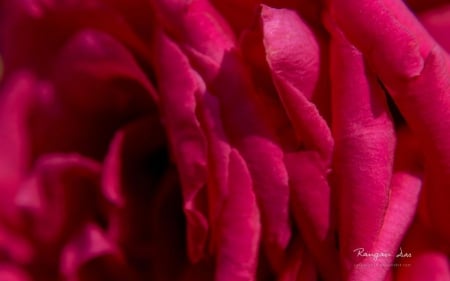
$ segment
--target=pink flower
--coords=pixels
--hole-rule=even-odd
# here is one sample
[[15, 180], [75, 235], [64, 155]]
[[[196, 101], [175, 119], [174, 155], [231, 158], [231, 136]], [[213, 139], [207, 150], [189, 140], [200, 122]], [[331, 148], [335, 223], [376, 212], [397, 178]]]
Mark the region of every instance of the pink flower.
[[357, 0], [300, 1], [142, 0], [0, 0], [0, 280], [23, 281], [157, 280], [204, 281], [323, 280], [329, 281], [450, 280], [450, 50], [446, 31], [450, 25], [449, 8], [443, 1]]

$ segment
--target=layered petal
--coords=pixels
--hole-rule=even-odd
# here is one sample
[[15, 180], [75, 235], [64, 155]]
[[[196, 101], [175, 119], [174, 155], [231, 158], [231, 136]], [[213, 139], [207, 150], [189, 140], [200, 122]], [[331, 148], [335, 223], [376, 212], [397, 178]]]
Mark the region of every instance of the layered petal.
[[76, 281], [86, 281], [103, 279], [112, 280], [138, 280], [134, 273], [129, 270], [122, 256], [118, 253], [117, 249], [107, 238], [103, 230], [95, 225], [87, 224], [79, 233], [75, 234], [73, 238], [66, 244], [61, 255], [61, 271], [67, 280]]
[[188, 240], [189, 254], [192, 261], [198, 261], [204, 254], [208, 232], [206, 196], [205, 189], [207, 178], [207, 152], [205, 135], [199, 123], [196, 112], [196, 97], [204, 90], [199, 87], [194, 72], [191, 68], [187, 59], [176, 44], [161, 32], [156, 45], [157, 55], [161, 59], [157, 72], [161, 103], [161, 111], [174, 158], [177, 164], [183, 189], [184, 208], [188, 222]]
[[[309, 26], [294, 10], [282, 9], [276, 9], [263, 5], [262, 7], [261, 16], [264, 34], [264, 41], [266, 56], [268, 62], [275, 80], [279, 80], [281, 84], [290, 84], [305, 95], [308, 100], [312, 100], [317, 106], [322, 115], [329, 121], [329, 94], [327, 58], [327, 50], [323, 34]], [[284, 106], [289, 107], [293, 103], [281, 94]], [[295, 119], [292, 115], [292, 109], [286, 108], [286, 110], [295, 123]]]
[[393, 164], [395, 139], [393, 124], [384, 94], [374, 75], [366, 67], [361, 53], [346, 40], [344, 36], [336, 27], [331, 20], [326, 23], [332, 34], [331, 55], [333, 126], [333, 135], [335, 140], [334, 171], [338, 188], [339, 222], [339, 231], [342, 263], [346, 280], [359, 280], [363, 277], [353, 270], [358, 258], [354, 254], [354, 250], [360, 248], [371, 251], [382, 226], [388, 203]]
[[220, 219], [221, 232], [220, 235], [220, 246], [217, 257], [216, 264], [215, 280], [221, 281], [224, 280], [255, 280], [256, 265], [258, 254], [258, 248], [260, 236], [260, 230], [259, 213], [256, 202], [256, 198], [253, 189], [251, 177], [243, 159], [236, 150], [232, 150], [230, 154], [228, 186], [229, 192]]
[[[161, 5], [169, 15], [178, 15], [177, 20], [170, 23], [172, 28], [177, 27], [178, 32], [186, 30], [182, 35], [175, 33], [175, 38], [186, 52], [193, 65], [205, 82], [211, 94], [215, 95], [219, 100], [221, 115], [226, 133], [230, 141], [240, 152], [246, 161], [254, 183], [255, 191], [261, 211], [263, 226], [265, 247], [268, 252], [273, 267], [277, 267], [283, 255], [283, 251], [288, 243], [290, 235], [287, 204], [288, 200], [288, 188], [286, 172], [282, 159], [282, 151], [275, 141], [275, 136], [271, 135], [266, 123], [259, 123], [260, 117], [264, 113], [258, 105], [248, 72], [237, 52], [233, 50], [235, 46], [233, 35], [223, 20], [206, 1], [199, 0], [185, 5], [177, 2]], [[198, 25], [209, 23], [208, 28], [198, 29]], [[196, 30], [195, 35], [191, 30]]]
[[[40, 160], [36, 165], [31, 176], [22, 184], [15, 198], [15, 202], [25, 216], [34, 237], [44, 243], [56, 243], [63, 240], [74, 231], [77, 230], [84, 221], [94, 219], [102, 215], [102, 202], [99, 193], [99, 184], [100, 168], [99, 164], [91, 160], [75, 155], [48, 155]], [[78, 207], [82, 202], [84, 206], [82, 212]]]

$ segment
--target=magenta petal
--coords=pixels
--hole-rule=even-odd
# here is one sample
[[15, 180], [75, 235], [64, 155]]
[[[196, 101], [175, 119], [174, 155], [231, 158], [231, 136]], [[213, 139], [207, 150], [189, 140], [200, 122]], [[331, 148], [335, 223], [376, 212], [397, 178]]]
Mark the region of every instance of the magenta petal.
[[264, 32], [264, 43], [268, 62], [276, 77], [291, 84], [304, 93], [306, 97], [310, 100], [317, 85], [320, 65], [319, 58], [319, 43], [316, 37], [308, 26], [303, 22], [295, 11], [286, 9], [274, 9], [262, 4], [261, 18]]
[[[331, 0], [331, 15], [336, 21], [338, 25], [353, 44], [365, 54], [367, 59], [377, 68], [382, 68], [387, 73], [392, 76], [399, 77], [413, 77], [419, 75], [423, 68], [424, 60], [420, 52], [419, 41], [409, 32], [407, 27], [394, 17], [382, 1], [362, 0]], [[389, 68], [383, 67], [390, 64]]]
[[319, 113], [315, 105], [308, 101], [305, 96], [288, 82], [284, 82], [275, 78], [277, 87], [282, 100], [298, 137], [300, 139], [304, 141], [304, 146], [309, 150], [315, 150], [320, 153], [324, 162], [328, 164], [332, 157], [334, 143], [330, 129], [325, 121]]
[[419, 158], [417, 143], [409, 130], [403, 129], [398, 132], [398, 140], [396, 150], [394, 171], [392, 176], [391, 185], [391, 190], [383, 224], [373, 248], [372, 252], [379, 253], [389, 253], [393, 256], [375, 260], [368, 258], [363, 262], [372, 265], [370, 266], [357, 268], [362, 272], [354, 274], [361, 276], [370, 276], [375, 280], [383, 280], [383, 278], [388, 272], [389, 268], [382, 265], [386, 264], [390, 264], [394, 262], [395, 257], [398, 253], [401, 246], [401, 242], [412, 223], [415, 216], [419, 197], [419, 193], [422, 185], [421, 174], [417, 165]]
[[[21, 210], [28, 221], [28, 226], [37, 240], [46, 243], [52, 243], [56, 244], [64, 239], [74, 231], [76, 231], [84, 221], [92, 219], [101, 212], [101, 202], [99, 194], [100, 167], [98, 163], [76, 155], [49, 155], [39, 160], [31, 176], [22, 185], [15, 199], [16, 204]], [[79, 204], [83, 204], [84, 208], [80, 211]]]
[[263, 5], [261, 14], [263, 25], [266, 57], [272, 72], [272, 77], [276, 86], [281, 100], [297, 136], [298, 140], [304, 140], [306, 148], [319, 150], [327, 161], [331, 158], [333, 142], [329, 128], [313, 104], [308, 101], [314, 98], [313, 95], [325, 93], [320, 85], [324, 85], [324, 81], [319, 81], [320, 55], [319, 43], [312, 31], [299, 17], [294, 11], [283, 9], [273, 9]]
[[116, 249], [114, 247], [107, 239], [101, 229], [94, 225], [88, 224], [82, 229], [80, 233], [75, 236], [65, 247], [62, 254], [61, 265], [61, 271], [67, 276], [71, 276], [77, 273], [78, 269], [85, 263], [89, 262], [91, 260], [101, 256], [114, 254]]
[[4, 220], [12, 222], [17, 222], [17, 217], [15, 217], [15, 209], [10, 198], [14, 197], [21, 180], [30, 164], [30, 161], [28, 152], [29, 138], [27, 130], [27, 114], [31, 107], [33, 100], [32, 96], [34, 93], [36, 85], [36, 80], [31, 74], [25, 73], [18, 73], [3, 83], [0, 92], [0, 189], [2, 196], [0, 196], [0, 217]]
[[[161, 175], [159, 174], [151, 174], [146, 170], [145, 163], [149, 163], [149, 158], [159, 153], [163, 154], [165, 150], [165, 133], [157, 116], [147, 116], [130, 123], [116, 133], [110, 144], [109, 150], [104, 161], [102, 180], [103, 195], [112, 203], [120, 207], [124, 207], [128, 198], [139, 195], [137, 191], [148, 189], [149, 186], [155, 184]], [[162, 171], [165, 166], [164, 159], [157, 164]]]
[[180, 44], [187, 47], [192, 48], [197, 52], [206, 56], [218, 65], [223, 58], [224, 53], [232, 48], [235, 43], [233, 34], [226, 23], [207, 0], [194, 0], [190, 1], [176, 0], [157, 0], [158, 6], [164, 17], [166, 23], [175, 34]]
[[205, 132], [205, 136], [208, 141], [208, 182], [209, 218], [211, 226], [211, 247], [210, 251], [215, 252], [218, 246], [216, 239], [220, 230], [219, 217], [229, 191], [228, 189], [229, 166], [231, 146], [224, 130], [220, 114], [220, 105], [217, 98], [207, 91], [198, 99], [199, 107], [199, 112], [200, 121]]
[[[282, 84], [290, 84], [299, 91], [303, 93], [307, 99], [312, 101], [318, 108], [321, 114], [328, 120], [329, 118], [329, 85], [327, 59], [327, 48], [323, 34], [310, 26], [293, 10], [283, 9], [275, 9], [262, 5], [261, 17], [264, 35], [263, 41], [266, 53], [266, 57], [275, 80], [280, 80]], [[282, 96], [285, 107], [287, 107], [290, 101]], [[286, 109], [289, 115], [292, 115], [292, 109]], [[303, 6], [298, 10], [303, 11]]]
[[311, 255], [306, 249], [304, 244], [298, 238], [294, 238], [289, 250], [290, 252], [285, 262], [277, 280], [278, 281], [313, 281], [318, 279], [317, 270]]
[[435, 44], [436, 44], [431, 36], [424, 27], [419, 21], [416, 15], [411, 11], [409, 9], [403, 1], [399, 0], [381, 0], [394, 18], [405, 28], [407, 28], [408, 33], [412, 34], [417, 41], [420, 53], [424, 59], [426, 58]]
[[8, 260], [17, 264], [26, 264], [31, 262], [33, 258], [35, 253], [32, 242], [27, 239], [22, 233], [13, 232], [15, 231], [7, 228], [8, 227], [0, 226], [0, 251], [3, 255], [8, 257]]
[[382, 225], [386, 209], [388, 205], [389, 191], [393, 165], [395, 138], [393, 124], [384, 94], [374, 75], [369, 72], [364, 63], [361, 53], [347, 41], [333, 23], [329, 20], [328, 27], [332, 34], [331, 53], [332, 91], [333, 123], [333, 135], [335, 139], [334, 167], [339, 196], [339, 232], [342, 252], [341, 256], [344, 269], [344, 275], [352, 280], [360, 280], [361, 276], [357, 275], [347, 275], [353, 272], [355, 264], [359, 258], [354, 254], [354, 249], [363, 248], [368, 251], [372, 249]]
[[[31, 67], [41, 74], [48, 71], [54, 56], [74, 33], [87, 27], [107, 33], [116, 38], [143, 58], [149, 60], [148, 48], [130, 26], [129, 22], [125, 21], [123, 15], [129, 11], [116, 11], [110, 6], [117, 5], [117, 3], [111, 3], [112, 0], [105, 1], [97, 0], [70, 1], [26, 0], [4, 2], [4, 8], [7, 12], [0, 20], [0, 52], [5, 55], [5, 62], [8, 67], [8, 73], [24, 66]], [[150, 18], [147, 13], [146, 19]]]
[[[83, 75], [97, 79], [99, 81], [118, 79], [129, 80], [146, 90], [148, 95], [156, 101], [157, 97], [154, 88], [138, 64], [130, 50], [128, 49], [115, 38], [106, 33], [92, 29], [85, 29], [75, 33], [61, 50], [56, 58], [56, 62], [53, 68], [53, 75], [55, 80], [61, 83], [60, 87], [72, 87], [77, 86], [75, 82], [81, 83], [79, 80], [86, 79]], [[87, 93], [82, 92], [78, 92], [79, 97], [74, 95], [70, 97], [75, 105], [82, 106], [82, 101], [87, 100]], [[126, 99], [126, 95], [116, 96], [111, 100], [111, 104], [121, 102], [125, 105], [134, 102], [131, 98]], [[90, 96], [92, 105], [98, 107], [98, 101]], [[74, 81], [69, 79], [69, 75], [73, 79], [74, 77], [79, 78]], [[101, 96], [95, 98], [101, 99]]]
[[5, 264], [0, 264], [0, 280], [11, 281], [32, 281], [32, 280], [25, 271], [13, 265]]
[[402, 268], [397, 275], [397, 280], [402, 281], [421, 281], [425, 280], [430, 281], [450, 281], [450, 268], [447, 256], [441, 253], [434, 251], [427, 251], [429, 252], [421, 253], [410, 260], [411, 266]]
[[220, 247], [217, 255], [215, 280], [220, 281], [235, 281], [254, 280], [260, 237], [260, 219], [255, 197], [252, 180], [243, 158], [239, 154], [236, 150], [232, 150], [230, 154], [228, 185], [229, 192], [221, 215], [220, 222], [221, 229], [220, 238]]
[[218, 98], [224, 127], [231, 143], [239, 150], [246, 161], [255, 185], [255, 191], [261, 210], [263, 223], [265, 247], [269, 254], [272, 265], [279, 264], [284, 251], [289, 241], [290, 233], [288, 215], [288, 193], [287, 176], [282, 160], [282, 151], [267, 132], [265, 125], [260, 123], [254, 99], [255, 92], [251, 85], [247, 70], [237, 52], [233, 49], [235, 45], [233, 35], [223, 20], [205, 0], [196, 0], [191, 2], [177, 1], [159, 1], [164, 10], [164, 16], [173, 30], [180, 45], [186, 50], [196, 69], [203, 78], [208, 86], [208, 90]]
[[61, 255], [61, 271], [66, 278], [71, 281], [82, 281], [109, 280], [113, 281], [138, 280], [132, 271], [131, 272], [125, 263], [124, 257], [120, 255], [116, 246], [111, 243], [102, 229], [93, 224], [86, 224], [80, 231], [73, 236], [65, 246]]
[[159, 58], [157, 73], [160, 94], [162, 118], [167, 130], [168, 137], [174, 157], [177, 163], [183, 190], [184, 208], [188, 224], [188, 246], [190, 258], [194, 261], [201, 259], [204, 253], [208, 230], [205, 189], [207, 178], [207, 149], [205, 136], [196, 115], [196, 97], [204, 91], [199, 85], [194, 72], [191, 68], [187, 59], [175, 43], [170, 40], [166, 35], [160, 33], [157, 42], [157, 54]]
[[291, 206], [293, 215], [303, 239], [317, 264], [321, 274], [325, 280], [339, 280], [340, 272], [335, 260], [339, 257], [336, 248], [335, 250], [334, 228], [330, 217], [331, 191], [327, 181], [326, 174], [322, 159], [318, 153], [306, 151], [286, 154], [285, 158], [285, 162], [288, 169], [291, 194]]
[[272, 268], [277, 270], [281, 262], [291, 234], [288, 210], [289, 193], [286, 169], [283, 162], [283, 152], [277, 140], [277, 136], [273, 134], [263, 116], [264, 112], [257, 100], [256, 94], [245, 66], [237, 52], [227, 52], [224, 57], [217, 74], [211, 81], [205, 78], [205, 82], [212, 94], [216, 96], [220, 105], [220, 112], [224, 128], [231, 144], [238, 149], [245, 161], [251, 174], [263, 224], [263, 244]]
[[450, 152], [448, 140], [450, 136], [450, 113], [448, 109], [450, 105], [450, 101], [447, 97], [450, 89], [450, 79], [447, 61], [449, 56], [437, 46], [431, 51], [430, 56], [426, 59], [424, 68], [420, 76], [410, 81], [402, 81], [388, 80], [387, 85], [400, 110], [414, 132], [422, 143], [426, 158], [426, 162], [424, 187], [427, 207], [429, 212], [430, 222], [439, 234], [447, 238], [450, 234], [450, 226], [446, 222], [450, 220], [450, 206], [447, 201], [450, 196], [449, 186], [450, 172]]
[[36, 101], [33, 108], [29, 114], [29, 129], [31, 137], [32, 154], [34, 159], [45, 153], [76, 152], [99, 160], [103, 158], [108, 144], [114, 132], [124, 124], [156, 109], [150, 94], [150, 84], [139, 69], [131, 55], [127, 50], [112, 38], [100, 32], [85, 30], [70, 40], [66, 46], [59, 54], [52, 73], [51, 81], [43, 80], [35, 96]]
[[447, 34], [450, 27], [450, 5], [446, 5], [444, 6], [440, 6], [420, 14], [419, 18], [421, 22], [426, 29], [429, 33], [449, 54], [450, 52], [450, 38]]

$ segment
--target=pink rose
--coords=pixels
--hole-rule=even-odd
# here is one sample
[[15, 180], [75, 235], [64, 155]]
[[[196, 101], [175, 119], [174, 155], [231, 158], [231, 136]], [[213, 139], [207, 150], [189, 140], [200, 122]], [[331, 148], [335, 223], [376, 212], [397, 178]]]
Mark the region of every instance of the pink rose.
[[0, 0], [0, 281], [103, 280], [207, 281], [295, 280], [406, 281], [450, 280], [450, 46], [448, 36], [450, 6], [443, 1], [411, 0], [406, 4], [399, 0], [260, 1], [220, 0]]

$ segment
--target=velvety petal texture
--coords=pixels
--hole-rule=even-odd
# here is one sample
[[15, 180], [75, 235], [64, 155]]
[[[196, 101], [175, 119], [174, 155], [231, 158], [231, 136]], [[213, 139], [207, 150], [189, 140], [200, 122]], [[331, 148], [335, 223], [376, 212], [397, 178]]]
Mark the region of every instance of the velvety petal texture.
[[450, 281], [450, 40], [450, 7], [447, 0], [187, 0], [0, 0], [0, 281], [378, 281]]

